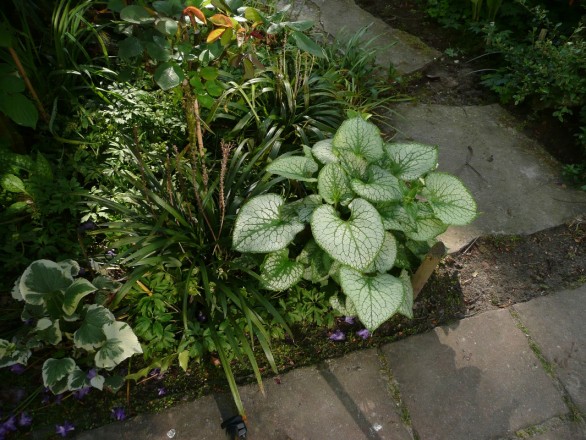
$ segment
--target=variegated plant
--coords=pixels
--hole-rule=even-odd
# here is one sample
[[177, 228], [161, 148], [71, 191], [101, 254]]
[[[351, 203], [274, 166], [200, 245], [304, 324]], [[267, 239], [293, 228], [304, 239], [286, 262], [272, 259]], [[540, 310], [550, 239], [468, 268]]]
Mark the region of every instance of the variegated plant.
[[[471, 194], [455, 176], [436, 171], [438, 155], [437, 147], [411, 142], [385, 143], [375, 125], [357, 117], [345, 121], [332, 139], [321, 140], [311, 148], [307, 147], [303, 156], [280, 156], [266, 168], [269, 173], [304, 182], [311, 195], [291, 202], [276, 194], [264, 194], [251, 199], [239, 210], [233, 233], [233, 248], [244, 253], [267, 253], [259, 270], [265, 289], [284, 291], [303, 279], [324, 284], [332, 277], [341, 287], [346, 299], [332, 298], [332, 305], [346, 315], [357, 315], [371, 332], [396, 313], [412, 316], [413, 297], [406, 255], [410, 252], [417, 254], [427, 247], [450, 225], [465, 225], [476, 217], [476, 204]], [[307, 234], [299, 234], [309, 228], [313, 238], [300, 243]]]
[[16, 282], [12, 292], [14, 298], [25, 303], [22, 316], [28, 330], [18, 333], [18, 338], [12, 341], [0, 339], [0, 368], [16, 364], [26, 365], [33, 350], [49, 346], [57, 347], [59, 352], [70, 351], [72, 355], [46, 359], [42, 368], [43, 384], [56, 394], [69, 390], [75, 390], [90, 386], [101, 389], [105, 386], [117, 388], [123, 384], [122, 377], [90, 374], [79, 366], [109, 370], [136, 353], [142, 353], [142, 349], [132, 329], [125, 323], [116, 320], [113, 314], [105, 306], [94, 303], [85, 303], [84, 298], [99, 291], [107, 292], [115, 285], [109, 278], [98, 276], [91, 282], [78, 276], [80, 269], [78, 263], [71, 260], [56, 262], [45, 260], [37, 260], [30, 265]]

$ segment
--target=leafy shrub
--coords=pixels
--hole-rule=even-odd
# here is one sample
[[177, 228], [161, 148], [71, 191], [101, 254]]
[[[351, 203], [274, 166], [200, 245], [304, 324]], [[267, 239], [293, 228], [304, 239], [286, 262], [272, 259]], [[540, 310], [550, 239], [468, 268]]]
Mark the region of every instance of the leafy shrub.
[[[94, 278], [93, 283], [84, 278], [78, 277], [81, 268], [75, 261], [69, 260], [56, 263], [49, 260], [39, 260], [32, 263], [16, 282], [12, 291], [13, 298], [25, 303], [21, 318], [25, 323], [11, 341], [0, 339], [0, 368], [17, 364], [26, 365], [33, 350], [38, 351], [51, 346], [50, 357], [44, 361], [42, 369], [43, 384], [56, 394], [91, 386], [101, 389], [105, 386], [117, 389], [124, 383], [121, 377], [114, 375], [108, 377], [98, 374], [96, 370], [111, 370], [133, 354], [143, 352], [131, 328], [126, 324], [116, 320], [113, 314], [103, 305], [116, 285], [110, 280], [102, 276]], [[95, 374], [88, 371], [95, 368]]]
[[409, 255], [419, 255], [427, 249], [430, 241], [445, 230], [449, 224], [467, 224], [476, 217], [476, 205], [470, 193], [456, 177], [433, 171], [437, 165], [437, 148], [413, 143], [384, 143], [375, 125], [356, 117], [344, 122], [333, 138], [318, 142], [302, 156], [283, 155], [267, 166], [267, 172], [304, 183], [309, 195], [289, 203], [278, 194], [266, 194], [253, 197], [239, 211], [233, 230], [233, 248], [244, 253], [267, 254], [260, 266], [261, 283], [266, 290], [285, 291], [303, 279], [325, 285], [331, 277], [340, 285], [346, 297], [341, 312], [358, 316], [371, 332], [397, 312], [412, 317], [413, 294], [407, 270], [411, 267]]

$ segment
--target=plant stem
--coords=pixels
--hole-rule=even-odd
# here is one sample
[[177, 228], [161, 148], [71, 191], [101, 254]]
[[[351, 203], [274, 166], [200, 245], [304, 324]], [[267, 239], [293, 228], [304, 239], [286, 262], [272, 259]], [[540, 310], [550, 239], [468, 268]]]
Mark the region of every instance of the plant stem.
[[34, 100], [44, 121], [49, 124], [50, 119], [48, 113], [45, 111], [44, 107], [27, 75], [25, 70], [15, 50], [11, 47], [8, 48], [10, 54], [13, 59], [20, 74], [24, 81], [26, 86]]
[[198, 100], [196, 95], [193, 101], [193, 105], [195, 117], [197, 139], [198, 149], [200, 157], [200, 161], [202, 170], [202, 178], [205, 190], [208, 191], [208, 173], [207, 168], [205, 162], [205, 155], [201, 125], [199, 106]]

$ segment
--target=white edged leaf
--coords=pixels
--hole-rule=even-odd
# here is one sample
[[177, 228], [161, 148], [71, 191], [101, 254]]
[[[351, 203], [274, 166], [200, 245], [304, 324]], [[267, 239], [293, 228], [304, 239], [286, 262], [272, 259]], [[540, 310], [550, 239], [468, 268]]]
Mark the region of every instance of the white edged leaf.
[[76, 367], [76, 362], [72, 359], [67, 357], [67, 358], [58, 359], [50, 358], [45, 361], [42, 368], [42, 376], [44, 385], [50, 388], [54, 393], [56, 392], [53, 388], [65, 378], [65, 384], [67, 384], [67, 379], [70, 373], [72, 373]]
[[349, 179], [341, 165], [337, 163], [329, 163], [323, 167], [318, 176], [318, 190], [319, 194], [327, 203], [334, 204], [340, 203], [345, 206], [347, 204], [355, 197], [350, 185]]
[[70, 259], [66, 259], [68, 260], [64, 260], [57, 262], [57, 265], [65, 271], [66, 273], [70, 273], [72, 277], [76, 277], [79, 273], [80, 269], [80, 265], [77, 261]]
[[454, 176], [445, 173], [435, 172], [428, 175], [425, 180], [425, 187], [421, 194], [428, 199], [427, 200], [431, 206], [436, 216], [444, 223], [450, 225], [466, 225], [473, 221], [477, 216], [476, 203], [472, 195], [460, 180]]
[[404, 300], [405, 292], [401, 280], [388, 274], [379, 274], [375, 276], [371, 276], [365, 275], [349, 267], [345, 266], [340, 269], [340, 280], [342, 289], [349, 299], [350, 298], [356, 307], [357, 315], [368, 330], [372, 331], [376, 330], [379, 326], [391, 317], [399, 310]]
[[79, 328], [74, 334], [74, 343], [77, 348], [81, 348], [88, 351], [92, 351], [98, 348], [106, 341], [106, 337], [102, 330], [104, 325], [115, 321], [114, 315], [106, 308], [100, 305], [94, 304], [87, 307], [85, 316]]
[[388, 272], [394, 265], [397, 254], [397, 243], [395, 237], [389, 232], [385, 232], [385, 236], [384, 240], [383, 245], [376, 258], [373, 262], [364, 272], [368, 273], [377, 271], [375, 272], [383, 273]]
[[103, 388], [105, 381], [105, 377], [101, 375], [98, 374], [96, 375], [90, 379], [90, 385], [95, 388], [101, 391]]
[[397, 312], [401, 314], [410, 319], [413, 319], [413, 305], [414, 301], [412, 283], [407, 271], [402, 270], [399, 278], [402, 282], [405, 294], [404, 299], [400, 307]]
[[412, 142], [399, 142], [394, 143], [385, 144], [384, 150], [391, 163], [390, 169], [393, 174], [401, 179], [409, 181], [415, 180], [436, 168], [438, 160], [438, 147]]
[[35, 331], [38, 338], [45, 342], [53, 345], [57, 345], [62, 339], [62, 333], [60, 329], [59, 320], [52, 321], [51, 319], [47, 318], [42, 318], [38, 320]]
[[402, 199], [404, 194], [403, 189], [399, 181], [394, 175], [380, 167], [375, 165], [370, 165], [367, 170], [367, 176], [366, 183], [358, 179], [351, 180], [350, 184], [353, 191], [363, 198], [371, 202], [389, 202]]
[[380, 160], [383, 156], [383, 141], [380, 135], [379, 129], [373, 124], [359, 117], [356, 117], [343, 122], [333, 138], [333, 151], [342, 154], [350, 152], [365, 159], [369, 163]]
[[384, 239], [384, 230], [380, 216], [374, 207], [364, 199], [355, 199], [350, 203], [351, 217], [346, 221], [341, 219], [337, 211], [330, 205], [322, 205], [314, 211], [311, 222], [311, 227], [314, 238], [320, 247], [326, 251], [333, 258], [342, 263], [359, 270], [364, 270], [373, 262], [382, 247]]
[[233, 235], [233, 248], [239, 252], [260, 253], [274, 252], [284, 248], [294, 239], [296, 234], [304, 230], [304, 224], [297, 219], [285, 218], [280, 211], [285, 202], [283, 198], [275, 194], [265, 194], [253, 198], [241, 208], [236, 219]]
[[312, 177], [318, 170], [318, 164], [313, 160], [304, 156], [283, 156], [276, 159], [270, 164], [267, 166], [266, 171], [270, 173], [291, 179], [309, 182], [314, 182], [318, 179]]
[[65, 291], [69, 285], [73, 283], [73, 278], [70, 272], [63, 269], [59, 264], [49, 260], [37, 260], [30, 264], [25, 270], [20, 278], [18, 289], [21, 295], [28, 304], [39, 305], [43, 304], [43, 298], [47, 295]]
[[76, 366], [74, 370], [69, 374], [67, 384], [69, 390], [77, 390], [91, 385], [87, 377], [87, 373], [82, 370]]
[[127, 323], [116, 321], [115, 322], [104, 324], [102, 330], [106, 337], [106, 341], [95, 355], [95, 365], [100, 368], [104, 368], [108, 370], [112, 369], [126, 359], [135, 354], [142, 353], [142, 349], [135, 334]]
[[294, 285], [301, 280], [304, 272], [304, 266], [300, 263], [289, 259], [287, 248], [283, 250], [271, 253], [267, 255], [261, 267], [260, 273], [263, 283], [263, 287], [269, 290], [276, 291], [281, 291], [286, 290]]
[[76, 310], [80, 302], [84, 297], [97, 290], [92, 284], [91, 282], [83, 278], [78, 278], [69, 286], [65, 292], [63, 304], [62, 308], [64, 313], [68, 315], [72, 315]]
[[32, 353], [28, 348], [19, 348], [13, 343], [4, 339], [0, 339], [0, 368], [11, 366], [15, 364], [19, 364], [26, 365]]
[[325, 139], [317, 142], [313, 145], [312, 149], [312, 153], [315, 158], [321, 163], [325, 165], [329, 163], [337, 163], [338, 159], [333, 150], [332, 143], [333, 139]]
[[24, 297], [23, 297], [19, 287], [20, 281], [20, 276], [15, 283], [11, 291], [11, 294], [12, 298], [18, 301], [24, 301]]

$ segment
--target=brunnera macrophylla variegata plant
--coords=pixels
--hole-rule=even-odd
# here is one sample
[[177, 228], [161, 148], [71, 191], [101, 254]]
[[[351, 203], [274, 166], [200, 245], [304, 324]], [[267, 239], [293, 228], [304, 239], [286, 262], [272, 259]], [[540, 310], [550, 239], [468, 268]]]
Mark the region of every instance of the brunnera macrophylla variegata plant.
[[[105, 387], [117, 389], [124, 383], [121, 376], [99, 374], [100, 370], [111, 370], [126, 359], [142, 350], [137, 338], [128, 324], [116, 320], [112, 312], [101, 304], [87, 302], [88, 296], [95, 293], [109, 294], [115, 285], [108, 277], [98, 276], [92, 282], [79, 276], [80, 265], [72, 260], [57, 262], [46, 260], [37, 260], [30, 265], [16, 282], [12, 291], [13, 299], [25, 302], [21, 317], [24, 324], [11, 341], [0, 339], [0, 368], [18, 364], [26, 365], [33, 351], [49, 347], [62, 354], [45, 360], [42, 369], [43, 384], [56, 394], [92, 386], [101, 390]], [[96, 370], [96, 374], [90, 373], [90, 369]], [[97, 300], [97, 295], [90, 296]]]
[[369, 330], [373, 331], [397, 312], [412, 318], [413, 293], [408, 270], [407, 253], [420, 254], [450, 225], [466, 225], [477, 216], [475, 201], [462, 182], [452, 175], [437, 171], [438, 147], [409, 142], [385, 143], [376, 125], [357, 117], [345, 121], [332, 138], [317, 142], [312, 148], [306, 147], [303, 155], [282, 155], [268, 165], [267, 172], [302, 182], [310, 195], [291, 202], [276, 194], [265, 194], [252, 198], [239, 210], [233, 230], [233, 248], [244, 253], [267, 253], [260, 267], [260, 275], [264, 288], [275, 291], [286, 290], [303, 279], [316, 283], [326, 284], [330, 278], [340, 285], [344, 297], [333, 296], [331, 303], [341, 313], [358, 317]]

